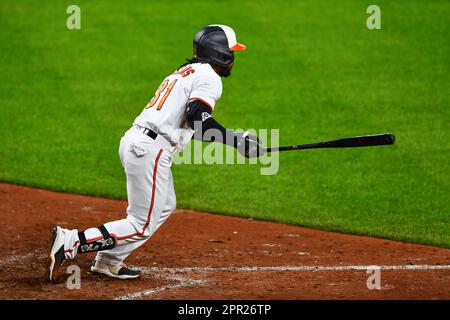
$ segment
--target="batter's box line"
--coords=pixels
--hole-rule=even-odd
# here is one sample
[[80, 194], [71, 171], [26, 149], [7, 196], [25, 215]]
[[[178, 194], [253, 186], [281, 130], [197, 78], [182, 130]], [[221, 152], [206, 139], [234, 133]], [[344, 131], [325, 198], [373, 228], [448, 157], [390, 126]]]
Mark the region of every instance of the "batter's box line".
[[382, 270], [450, 270], [450, 265], [371, 265], [350, 265], [348, 266], [244, 266], [210, 267], [212, 266], [200, 267], [154, 267], [144, 268], [140, 270], [145, 273], [173, 273], [171, 274], [180, 273], [203, 272], [232, 271], [243, 271], [247, 272], [254, 271], [331, 271], [362, 270], [370, 270], [376, 268]]
[[166, 280], [179, 282], [175, 284], [169, 284], [167, 285], [149, 289], [134, 293], [130, 293], [125, 295], [113, 298], [113, 300], [131, 300], [142, 299], [143, 297], [147, 297], [164, 291], [176, 289], [181, 288], [197, 286], [205, 286], [208, 282], [204, 280], [197, 280], [179, 276], [164, 276], [159, 275], [156, 277]]
[[[176, 276], [177, 273], [189, 273], [228, 272], [232, 272], [271, 271], [341, 271], [354, 270], [356, 271], [377, 269], [382, 270], [450, 270], [450, 265], [393, 265], [389, 266], [365, 265], [351, 265], [349, 266], [243, 266], [213, 267], [209, 266], [205, 267], [184, 267], [180, 268], [160, 267], [141, 268], [142, 274], [152, 274], [158, 278], [171, 281], [176, 281], [177, 283], [128, 294], [114, 298], [114, 300], [128, 300], [141, 299], [165, 291], [186, 287], [205, 286], [208, 282], [204, 280], [198, 280], [180, 276]], [[166, 275], [168, 273], [171, 275]]]

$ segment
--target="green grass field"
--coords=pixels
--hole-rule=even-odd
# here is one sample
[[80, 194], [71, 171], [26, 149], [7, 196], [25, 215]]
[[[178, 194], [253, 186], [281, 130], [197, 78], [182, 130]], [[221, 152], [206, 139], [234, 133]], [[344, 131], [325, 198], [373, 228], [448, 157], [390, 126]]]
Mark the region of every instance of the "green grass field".
[[[210, 23], [224, 23], [236, 29], [239, 40], [247, 45], [248, 50], [237, 55], [232, 77], [223, 80], [223, 94], [214, 116], [228, 128], [280, 128], [280, 144], [303, 143], [371, 133], [395, 132], [398, 143], [393, 147], [335, 150], [313, 150], [280, 154], [280, 169], [276, 176], [260, 176], [260, 165], [174, 165], [173, 170], [179, 207], [271, 220], [322, 229], [450, 247], [450, 189], [449, 24], [450, 6], [448, 1], [378, 1], [381, 11], [382, 30], [367, 30], [366, 25], [368, 1], [207, 1], [27, 1], [1, 0], [0, 5], [0, 180], [56, 190], [116, 198], [126, 198], [125, 179], [117, 153], [119, 139], [152, 96], [162, 79], [191, 55], [192, 38], [196, 30]], [[81, 30], [68, 31], [66, 27], [66, 7], [74, 3], [81, 7]]]

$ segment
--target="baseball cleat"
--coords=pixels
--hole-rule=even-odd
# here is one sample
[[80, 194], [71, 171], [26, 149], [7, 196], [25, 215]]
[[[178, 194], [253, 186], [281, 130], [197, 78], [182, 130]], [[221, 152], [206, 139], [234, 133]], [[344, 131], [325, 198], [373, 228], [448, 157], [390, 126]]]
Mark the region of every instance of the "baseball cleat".
[[95, 273], [103, 274], [113, 278], [124, 280], [127, 279], [131, 279], [138, 278], [141, 272], [139, 270], [128, 268], [125, 264], [111, 265], [106, 264], [98, 261], [95, 261], [94, 265], [91, 266], [91, 271]]
[[51, 259], [49, 270], [49, 280], [52, 282], [56, 282], [58, 275], [59, 269], [66, 259], [64, 251], [64, 242], [65, 234], [62, 228], [58, 226], [52, 230], [51, 246], [50, 255], [50, 261]]

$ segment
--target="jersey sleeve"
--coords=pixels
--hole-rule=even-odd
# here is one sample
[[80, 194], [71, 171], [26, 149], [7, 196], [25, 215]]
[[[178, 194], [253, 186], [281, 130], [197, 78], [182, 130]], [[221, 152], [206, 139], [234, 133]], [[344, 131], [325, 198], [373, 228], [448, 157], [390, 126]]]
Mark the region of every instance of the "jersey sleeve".
[[194, 82], [192, 90], [189, 97], [189, 102], [195, 100], [199, 100], [205, 104], [213, 110], [217, 101], [220, 97], [222, 93], [222, 83], [220, 77], [214, 74], [215, 75], [207, 75], [198, 77]]

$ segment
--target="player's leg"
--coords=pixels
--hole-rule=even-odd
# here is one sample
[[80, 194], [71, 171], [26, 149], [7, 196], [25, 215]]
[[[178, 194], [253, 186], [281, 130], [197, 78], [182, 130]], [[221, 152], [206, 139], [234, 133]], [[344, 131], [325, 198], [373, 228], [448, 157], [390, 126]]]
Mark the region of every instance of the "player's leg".
[[160, 228], [162, 224], [164, 224], [176, 209], [176, 197], [172, 172], [170, 171], [168, 186], [168, 190], [167, 197], [165, 203], [164, 208], [156, 225], [154, 232], [155, 232]]
[[[56, 282], [60, 266], [68, 259], [73, 259], [76, 255], [79, 249], [80, 237], [78, 230], [74, 229], [71, 230], [62, 228], [58, 226], [52, 230], [52, 233], [50, 256], [49, 280]], [[119, 156], [123, 167], [125, 168], [124, 163], [124, 156], [129, 145], [130, 141], [130, 135], [128, 131], [120, 140], [119, 151]], [[102, 232], [96, 228], [91, 228], [84, 231], [81, 237], [86, 240], [86, 247], [89, 243], [91, 244]], [[104, 229], [102, 229], [103, 233]]]
[[[149, 226], [149, 232], [148, 236], [137, 241], [133, 240], [132, 238], [125, 240], [127, 243], [109, 250], [98, 252], [96, 258], [96, 265], [99, 263], [111, 265], [119, 265], [135, 250], [145, 243], [159, 228], [170, 216], [176, 207], [176, 197], [174, 187], [172, 172], [169, 169], [167, 188], [165, 194], [165, 202], [162, 201], [157, 204], [154, 208]], [[129, 215], [132, 215], [132, 209], [129, 209]], [[164, 205], [161, 209], [160, 203], [164, 203]], [[105, 226], [109, 228], [107, 223]]]
[[[97, 239], [101, 238], [101, 236], [105, 237], [104, 236], [99, 228], [89, 228], [79, 233], [77, 229], [69, 230], [65, 229], [59, 230], [59, 233], [63, 233], [64, 243], [64, 251], [66, 259], [72, 259], [76, 256], [77, 252], [82, 250], [78, 250], [80, 242], [80, 236], [82, 239], [82, 245], [86, 245], [93, 242]], [[119, 146], [119, 157], [126, 174], [125, 158], [130, 149], [130, 145], [133, 141], [133, 137], [128, 130], [125, 135], [121, 138]], [[122, 233], [132, 232], [135, 228], [125, 219], [121, 219], [123, 220], [115, 221], [116, 227], [120, 228]], [[114, 237], [114, 245], [118, 244]], [[103, 234], [105, 231], [103, 228]], [[108, 229], [105, 230], [108, 232]]]
[[[111, 249], [117, 246], [126, 245], [132, 242], [145, 242], [152, 232], [151, 216], [155, 216], [154, 220], [159, 214], [161, 203], [165, 203], [171, 164], [170, 154], [164, 151], [151, 140], [141, 134], [132, 133], [128, 132], [122, 139], [119, 150], [120, 157], [127, 176], [127, 189], [129, 198], [128, 217], [124, 219], [108, 223], [98, 228], [91, 228], [81, 232], [57, 228], [54, 235], [51, 252], [50, 280], [57, 276], [57, 268], [66, 259], [74, 258], [77, 253], [94, 252]], [[61, 251], [61, 242], [64, 250]]]
[[[127, 210], [128, 216], [124, 219], [106, 223], [102, 226], [95, 228], [89, 228], [80, 233], [76, 230], [66, 230], [65, 245], [65, 253], [68, 259], [73, 259], [77, 253], [92, 252], [98, 252], [96, 260], [109, 264], [121, 264], [129, 254], [147, 241], [170, 216], [176, 208], [176, 196], [174, 188], [173, 177], [169, 168], [167, 175], [164, 170], [159, 164], [159, 174], [157, 174], [156, 185], [160, 187], [155, 189], [155, 195], [153, 201], [153, 208], [151, 213], [149, 211], [152, 205], [151, 200], [153, 192], [150, 190], [153, 182], [141, 180], [147, 171], [143, 170], [142, 174], [130, 175], [127, 178], [127, 188], [129, 205]], [[148, 223], [147, 218], [151, 214], [150, 224]], [[143, 231], [146, 224], [148, 224], [148, 230]], [[141, 191], [144, 189], [149, 189], [141, 195]], [[162, 210], [159, 205], [164, 202]]]

